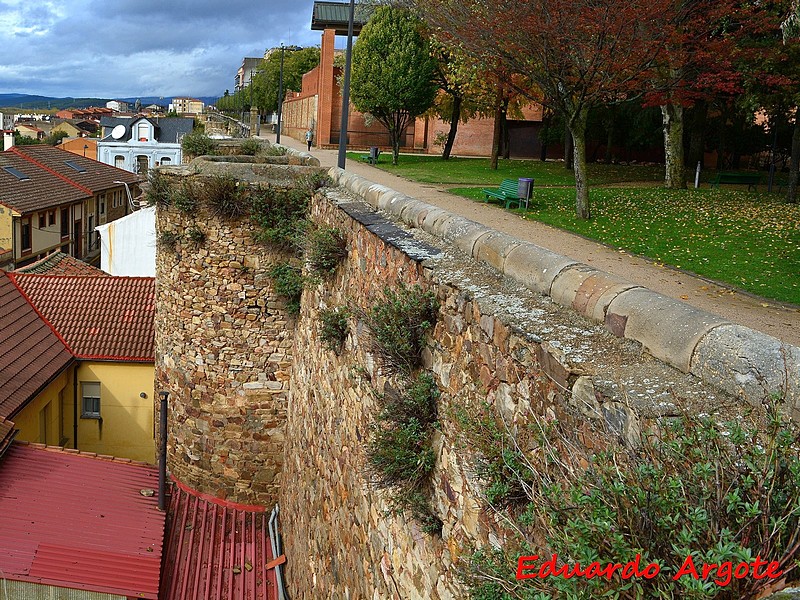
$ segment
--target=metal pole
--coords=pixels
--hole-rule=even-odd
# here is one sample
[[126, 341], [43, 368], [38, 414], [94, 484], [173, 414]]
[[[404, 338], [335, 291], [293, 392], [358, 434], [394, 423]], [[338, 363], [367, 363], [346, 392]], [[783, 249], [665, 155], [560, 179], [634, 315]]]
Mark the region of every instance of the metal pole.
[[352, 46], [354, 15], [354, 0], [350, 0], [346, 57], [342, 99], [342, 112], [340, 130], [338, 153], [338, 167], [344, 170], [346, 161], [347, 133], [347, 128], [349, 120], [350, 75], [351, 75]]
[[283, 90], [283, 79], [284, 57], [284, 45], [281, 43], [281, 50], [280, 67], [279, 80], [278, 103], [277, 121], [276, 130], [277, 131], [276, 138], [276, 143], [280, 145], [281, 135], [281, 118], [282, 112]]
[[167, 403], [169, 392], [165, 391], [159, 392], [160, 400], [160, 413], [159, 422], [160, 428], [159, 451], [159, 466], [158, 509], [164, 511], [166, 507], [166, 472], [167, 436]]

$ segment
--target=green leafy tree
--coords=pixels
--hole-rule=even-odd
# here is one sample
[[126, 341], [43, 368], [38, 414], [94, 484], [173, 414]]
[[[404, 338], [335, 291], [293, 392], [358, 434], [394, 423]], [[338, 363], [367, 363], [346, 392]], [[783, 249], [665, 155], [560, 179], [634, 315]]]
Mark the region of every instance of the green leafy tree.
[[422, 22], [408, 10], [389, 7], [378, 7], [361, 33], [354, 47], [351, 86], [351, 100], [357, 110], [371, 115], [387, 128], [393, 153], [393, 164], [397, 165], [401, 137], [406, 128], [418, 116], [431, 107], [437, 90], [435, 81], [436, 62], [431, 55], [429, 45], [422, 33]]
[[[275, 51], [266, 60], [262, 61], [252, 82], [252, 99], [249, 91], [248, 87], [237, 93], [243, 95], [243, 105], [249, 106], [253, 104], [267, 111], [277, 111], [280, 77], [280, 69], [281, 51]], [[283, 87], [284, 93], [289, 90], [300, 91], [302, 87], [302, 76], [320, 64], [320, 49], [315, 47], [305, 48], [291, 47], [284, 49]]]

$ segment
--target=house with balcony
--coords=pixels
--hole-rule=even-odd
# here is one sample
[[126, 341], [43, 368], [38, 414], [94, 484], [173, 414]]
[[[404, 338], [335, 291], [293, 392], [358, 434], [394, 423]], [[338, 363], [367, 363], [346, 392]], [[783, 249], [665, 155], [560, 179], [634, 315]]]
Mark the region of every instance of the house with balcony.
[[149, 169], [159, 166], [182, 163], [182, 154], [181, 141], [184, 135], [191, 132], [194, 126], [194, 120], [190, 118], [171, 117], [171, 118], [137, 117], [133, 118], [103, 118], [100, 123], [103, 129], [101, 138], [97, 144], [97, 157], [100, 162], [144, 176]]
[[14, 146], [0, 154], [0, 248], [2, 248], [0, 268], [13, 269], [36, 261], [57, 250], [81, 259], [90, 260], [99, 257], [99, 237], [94, 227], [115, 220], [131, 212], [128, 200], [128, 189], [134, 195], [138, 194], [139, 178], [132, 173], [106, 165], [83, 156], [45, 145]]

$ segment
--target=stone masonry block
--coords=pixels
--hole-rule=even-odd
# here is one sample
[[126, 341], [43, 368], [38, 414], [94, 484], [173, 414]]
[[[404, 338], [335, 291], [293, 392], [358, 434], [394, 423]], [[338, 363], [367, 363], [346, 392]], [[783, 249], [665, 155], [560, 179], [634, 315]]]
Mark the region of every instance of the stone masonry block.
[[729, 322], [719, 317], [644, 288], [633, 288], [618, 295], [610, 304], [607, 310], [605, 324], [615, 335], [639, 341], [652, 355], [685, 372], [689, 372], [694, 351], [699, 341], [713, 328]]
[[484, 236], [482, 236], [474, 243], [472, 255], [478, 260], [486, 263], [504, 273], [504, 265], [506, 258], [511, 251], [522, 243], [519, 239], [500, 232], [494, 231]]
[[608, 307], [618, 295], [628, 290], [642, 287], [612, 276], [604, 272], [599, 272], [584, 281], [578, 290], [572, 306], [576, 311], [593, 320], [601, 323], [605, 322], [605, 318]]
[[467, 219], [462, 220], [464, 221], [458, 223], [449, 225], [447, 233], [448, 241], [467, 254], [472, 256], [474, 246], [477, 240], [483, 236], [496, 231], [485, 226]]
[[523, 243], [514, 248], [508, 253], [504, 265], [505, 274], [515, 279], [530, 289], [545, 295], [549, 295], [554, 280], [561, 271], [571, 266], [581, 264], [573, 259], [553, 252], [531, 243]]
[[580, 264], [576, 264], [565, 268], [556, 276], [551, 285], [550, 294], [554, 301], [563, 306], [568, 307], [572, 307], [578, 293], [578, 290], [585, 281], [591, 277], [596, 275], [600, 272], [588, 265]]
[[726, 324], [715, 328], [702, 338], [696, 348], [691, 363], [691, 373], [757, 406], [764, 398], [774, 393], [784, 397], [787, 404], [796, 414], [800, 409], [800, 348], [783, 343], [770, 336], [736, 324]]

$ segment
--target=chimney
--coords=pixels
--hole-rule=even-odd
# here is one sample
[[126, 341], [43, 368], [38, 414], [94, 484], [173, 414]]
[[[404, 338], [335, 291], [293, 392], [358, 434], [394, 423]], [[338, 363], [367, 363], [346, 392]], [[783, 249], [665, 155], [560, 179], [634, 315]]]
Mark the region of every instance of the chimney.
[[4, 151], [8, 150], [14, 146], [14, 135], [13, 131], [3, 130], [3, 149]]

